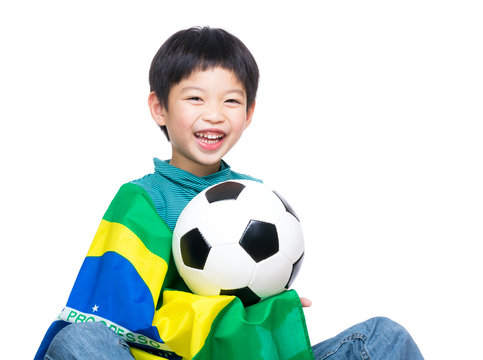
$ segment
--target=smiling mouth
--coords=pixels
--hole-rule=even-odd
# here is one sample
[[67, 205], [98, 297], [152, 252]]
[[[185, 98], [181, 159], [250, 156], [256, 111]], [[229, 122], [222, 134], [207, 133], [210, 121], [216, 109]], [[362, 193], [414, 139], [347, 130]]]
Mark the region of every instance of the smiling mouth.
[[201, 142], [211, 145], [219, 142], [226, 136], [223, 134], [217, 134], [209, 132], [196, 132], [195, 135]]

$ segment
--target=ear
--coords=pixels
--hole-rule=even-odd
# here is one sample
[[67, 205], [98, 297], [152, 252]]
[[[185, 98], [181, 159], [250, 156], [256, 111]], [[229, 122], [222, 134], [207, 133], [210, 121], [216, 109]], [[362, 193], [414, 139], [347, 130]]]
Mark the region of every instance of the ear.
[[247, 113], [245, 128], [246, 129], [250, 124], [252, 120], [253, 115], [255, 108], [255, 100], [248, 110]]
[[158, 125], [163, 126], [167, 125], [166, 124], [165, 115], [166, 110], [164, 106], [160, 103], [158, 98], [154, 91], [151, 91], [148, 97], [148, 104], [151, 114], [152, 117]]

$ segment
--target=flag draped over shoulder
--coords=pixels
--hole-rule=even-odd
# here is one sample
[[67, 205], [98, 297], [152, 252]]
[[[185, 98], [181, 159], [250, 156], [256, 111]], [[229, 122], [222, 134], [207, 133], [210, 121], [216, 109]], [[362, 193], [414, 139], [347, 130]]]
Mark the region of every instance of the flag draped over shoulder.
[[238, 359], [290, 359], [297, 360], [313, 359], [303, 313], [298, 296], [294, 291], [288, 291], [245, 308], [239, 299], [232, 296], [198, 296], [190, 292], [176, 271], [171, 252], [172, 232], [157, 213], [149, 195], [139, 186], [131, 183], [122, 186], [105, 214], [82, 266], [66, 305], [56, 321], [51, 325], [36, 355], [36, 359], [42, 359], [52, 339], [60, 329], [72, 323], [85, 322], [102, 322], [129, 343], [135, 359], [193, 359], [197, 360]]

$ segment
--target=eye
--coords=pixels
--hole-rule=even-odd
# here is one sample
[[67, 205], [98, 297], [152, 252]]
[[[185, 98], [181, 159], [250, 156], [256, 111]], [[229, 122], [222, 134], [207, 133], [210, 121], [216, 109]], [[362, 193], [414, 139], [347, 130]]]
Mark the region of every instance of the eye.
[[241, 104], [241, 102], [239, 100], [235, 99], [227, 99], [225, 102], [232, 104]]
[[189, 97], [188, 100], [198, 102], [198, 101], [202, 101], [202, 100], [201, 98], [196, 96], [191, 96], [193, 97]]

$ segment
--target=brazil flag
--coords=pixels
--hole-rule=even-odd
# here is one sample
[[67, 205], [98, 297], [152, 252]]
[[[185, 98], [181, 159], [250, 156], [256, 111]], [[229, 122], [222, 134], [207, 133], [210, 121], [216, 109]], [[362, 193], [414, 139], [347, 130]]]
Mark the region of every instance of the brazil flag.
[[199, 296], [191, 293], [178, 274], [171, 253], [172, 232], [158, 214], [150, 197], [144, 189], [136, 184], [130, 183], [122, 186], [104, 216], [91, 246], [81, 268], [65, 308], [49, 329], [35, 357], [42, 360], [51, 341], [58, 331], [69, 324], [83, 322], [101, 322], [124, 339], [130, 345], [134, 358], [139, 359], [193, 359], [197, 360], [286, 359], [302, 360], [313, 358], [302, 308], [297, 294], [292, 290], [264, 300], [252, 306], [244, 307], [239, 299], [232, 296]]

